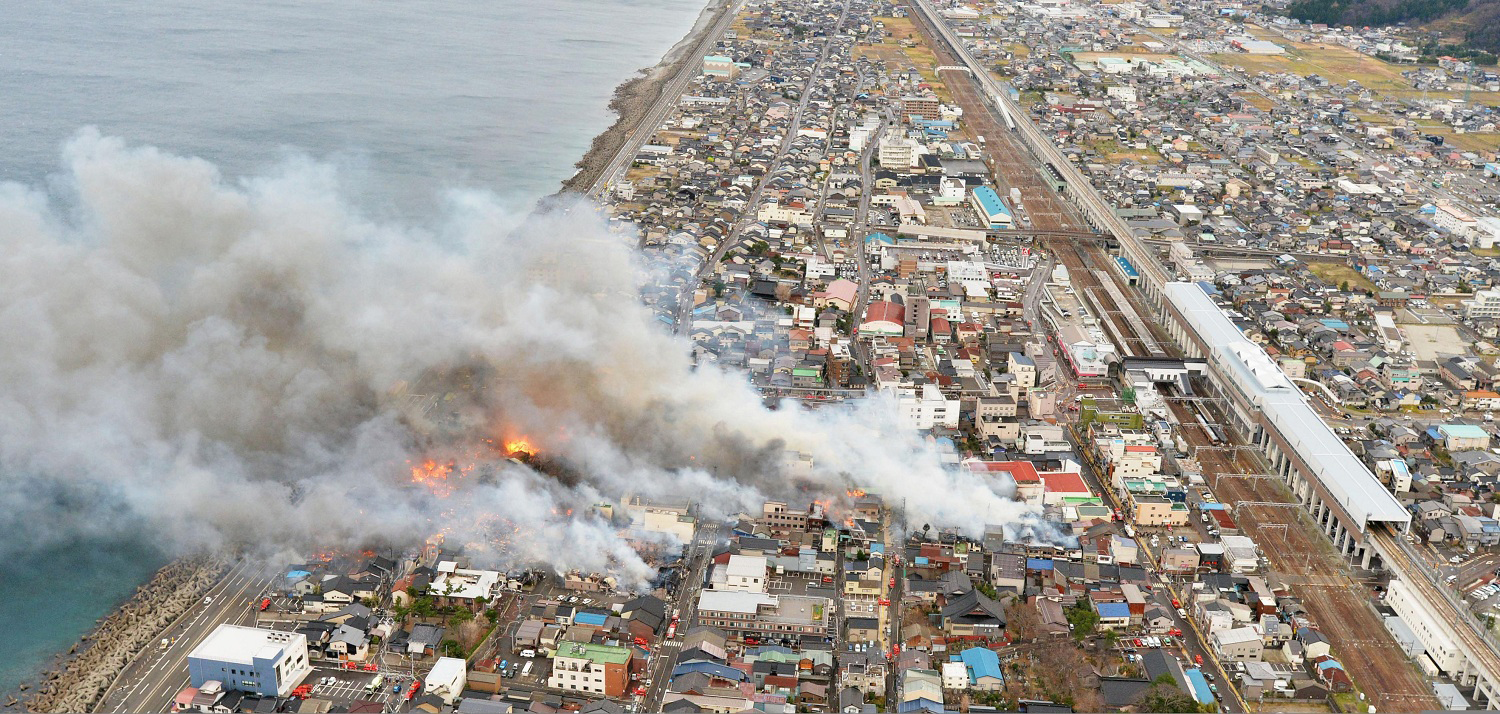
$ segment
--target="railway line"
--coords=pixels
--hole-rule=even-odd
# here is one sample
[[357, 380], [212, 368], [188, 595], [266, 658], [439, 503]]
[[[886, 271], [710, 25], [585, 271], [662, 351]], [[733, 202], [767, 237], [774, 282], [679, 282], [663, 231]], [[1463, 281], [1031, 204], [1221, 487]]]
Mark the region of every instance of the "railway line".
[[1163, 352], [1158, 341], [1140, 317], [1133, 304], [1126, 297], [1123, 308], [1120, 299], [1125, 297], [1117, 285], [1106, 283], [1115, 279], [1107, 265], [1098, 264], [1102, 251], [1096, 254], [1070, 241], [1051, 241], [1046, 245], [1068, 269], [1070, 280], [1096, 311], [1108, 335], [1119, 347], [1122, 355], [1133, 357], [1162, 356]]
[[[986, 157], [1003, 194], [1013, 187], [1021, 189], [1025, 211], [1032, 225], [1016, 232], [1050, 238], [1048, 245], [1074, 273], [1076, 264], [1092, 258], [1103, 273], [1085, 276], [1086, 270], [1076, 271], [1092, 288], [1084, 293], [1105, 318], [1106, 330], [1126, 356], [1164, 356], [1171, 353], [1165, 332], [1139, 317], [1152, 314], [1116, 278], [1103, 250], [1096, 245], [1080, 243], [1079, 236], [1097, 237], [1079, 209], [1054, 187], [1054, 181], [1072, 185], [1054, 161], [1044, 163], [1028, 146], [1020, 130], [1037, 131], [1026, 117], [1002, 116], [1006, 102], [996, 94], [987, 79], [972, 75], [973, 67], [955, 50], [942, 28], [935, 27], [920, 0], [907, 0], [906, 5], [927, 46], [933, 50], [938, 67], [944, 67], [942, 81], [964, 110], [964, 120], [975, 133], [987, 137]], [[950, 68], [970, 66], [970, 72]]]
[[[1399, 535], [1384, 525], [1373, 527], [1369, 536], [1376, 541], [1383, 556], [1389, 560], [1390, 568], [1409, 575], [1401, 580], [1421, 597], [1422, 601], [1434, 604], [1434, 614], [1446, 621], [1469, 654], [1476, 660], [1481, 672], [1500, 672], [1500, 656], [1496, 652], [1495, 645], [1481, 634], [1482, 625], [1478, 624], [1464, 605], [1458, 604], [1451, 591], [1437, 582], [1432, 568], [1419, 559]], [[1476, 704], [1483, 709], [1485, 704], [1482, 698]]]
[[1414, 711], [1435, 709], [1438, 703], [1427, 682], [1390, 635], [1370, 601], [1368, 591], [1351, 577], [1345, 562], [1277, 479], [1246, 476], [1268, 471], [1248, 450], [1225, 445], [1200, 419], [1196, 408], [1169, 397], [1168, 404], [1216, 497], [1233, 508], [1232, 513], [1241, 531], [1258, 543], [1275, 573], [1282, 574], [1322, 633], [1331, 641], [1332, 653], [1379, 711]]
[[[1014, 132], [986, 99], [977, 80], [966, 71], [944, 70], [940, 79], [952, 95], [953, 100], [964, 109], [963, 119], [973, 134], [986, 138], [986, 157], [992, 171], [1003, 185], [999, 187], [999, 193], [1006, 195], [1011, 187], [1021, 189], [1025, 213], [1031, 221], [1031, 228], [1041, 231], [1087, 231], [1088, 225], [1069, 203], [1062, 198], [1044, 178], [1018, 134]], [[913, 1], [909, 0], [904, 5], [927, 46], [934, 52], [938, 66], [963, 66], [963, 62], [942, 39]]]

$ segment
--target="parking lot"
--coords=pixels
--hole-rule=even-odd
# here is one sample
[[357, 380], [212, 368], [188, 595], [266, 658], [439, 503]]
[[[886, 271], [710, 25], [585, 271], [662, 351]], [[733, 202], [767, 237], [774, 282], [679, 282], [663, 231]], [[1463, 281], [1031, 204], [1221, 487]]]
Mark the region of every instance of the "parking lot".
[[[304, 683], [314, 685], [309, 697], [326, 699], [335, 702], [364, 701], [379, 701], [390, 705], [400, 701], [414, 679], [408, 674], [385, 673], [379, 692], [367, 693], [367, 686], [379, 675], [374, 672], [354, 671], [318, 666]], [[393, 690], [398, 684], [401, 690], [400, 695]]]

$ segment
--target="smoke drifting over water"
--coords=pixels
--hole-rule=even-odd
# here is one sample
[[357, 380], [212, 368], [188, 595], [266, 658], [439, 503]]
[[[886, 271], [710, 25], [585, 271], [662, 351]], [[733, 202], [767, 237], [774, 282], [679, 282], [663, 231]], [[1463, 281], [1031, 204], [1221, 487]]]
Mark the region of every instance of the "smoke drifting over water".
[[[587, 204], [518, 217], [482, 193], [454, 194], [443, 218], [421, 228], [371, 222], [340, 202], [333, 169], [302, 160], [272, 175], [230, 183], [207, 163], [84, 133], [65, 147], [65, 170], [49, 192], [0, 184], [0, 510], [11, 515], [0, 555], [82, 535], [154, 534], [178, 550], [249, 544], [272, 554], [326, 546], [417, 542], [440, 530], [454, 543], [487, 543], [497, 566], [533, 560], [638, 578], [647, 571], [613, 526], [585, 511], [630, 491], [649, 497], [688, 498], [728, 514], [807, 487], [832, 494], [853, 485], [906, 503], [913, 523], [953, 524], [974, 530], [993, 522], [1050, 533], [1036, 511], [1001, 496], [973, 477], [944, 470], [930, 445], [898, 426], [893, 405], [879, 398], [840, 408], [767, 410], [741, 375], [691, 366], [686, 343], [663, 332], [635, 296], [648, 268]], [[508, 462], [489, 446], [523, 438], [569, 475], [559, 478]], [[813, 474], [797, 485], [782, 470], [788, 447], [813, 456]], [[439, 465], [431, 482], [413, 484], [410, 465], [431, 458]]]

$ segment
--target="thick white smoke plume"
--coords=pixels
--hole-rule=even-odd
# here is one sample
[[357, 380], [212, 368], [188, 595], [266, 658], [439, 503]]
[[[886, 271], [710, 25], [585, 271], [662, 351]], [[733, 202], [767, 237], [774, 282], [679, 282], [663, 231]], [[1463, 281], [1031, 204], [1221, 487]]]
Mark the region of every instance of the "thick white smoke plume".
[[[1036, 514], [970, 477], [942, 469], [933, 448], [897, 425], [891, 403], [876, 399], [846, 408], [768, 410], [741, 376], [691, 366], [686, 343], [663, 332], [635, 296], [645, 273], [629, 238], [610, 233], [596, 212], [581, 202], [527, 216], [510, 214], [482, 193], [456, 195], [442, 220], [421, 228], [368, 221], [339, 200], [333, 169], [303, 160], [262, 178], [227, 182], [210, 164], [83, 133], [65, 148], [65, 169], [48, 191], [0, 184], [0, 510], [11, 517], [2, 549], [30, 548], [55, 538], [149, 532], [177, 550], [247, 544], [274, 551], [372, 543], [416, 543], [441, 530], [451, 543], [486, 544], [498, 562], [540, 561], [640, 578], [646, 569], [609, 522], [586, 514], [590, 505], [632, 492], [649, 497], [690, 498], [722, 513], [757, 509], [767, 495], [806, 501], [853, 485], [905, 503], [913, 521], [977, 529], [994, 522], [1047, 531]], [[556, 467], [545, 474], [508, 462], [487, 445], [523, 437]], [[411, 464], [429, 458], [461, 467], [440, 483], [412, 483]], [[787, 448], [813, 455], [814, 474], [798, 484], [783, 473]]]

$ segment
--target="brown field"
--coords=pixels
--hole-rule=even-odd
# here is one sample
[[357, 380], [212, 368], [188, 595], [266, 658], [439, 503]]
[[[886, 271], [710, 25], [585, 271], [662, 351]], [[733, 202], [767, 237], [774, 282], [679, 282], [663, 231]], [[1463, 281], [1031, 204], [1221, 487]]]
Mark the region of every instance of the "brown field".
[[1500, 133], [1470, 133], [1458, 134], [1448, 130], [1433, 132], [1445, 137], [1447, 143], [1464, 150], [1480, 152], [1485, 151], [1493, 152], [1500, 151]]
[[1374, 290], [1375, 286], [1369, 279], [1346, 264], [1338, 263], [1319, 263], [1307, 263], [1308, 269], [1327, 284], [1336, 287], [1347, 281], [1352, 289]]
[[1342, 47], [1287, 42], [1278, 38], [1270, 38], [1289, 50], [1283, 55], [1251, 55], [1238, 53], [1213, 55], [1209, 58], [1222, 65], [1238, 67], [1248, 72], [1290, 72], [1305, 76], [1316, 74], [1336, 84], [1343, 84], [1353, 79], [1365, 87], [1378, 92], [1410, 90], [1414, 87], [1400, 75], [1400, 69], [1382, 61]]
[[1114, 57], [1123, 58], [1123, 55], [1130, 55], [1132, 59], [1139, 59], [1149, 61], [1157, 61], [1169, 59], [1180, 59], [1177, 55], [1171, 54], [1145, 52], [1143, 47], [1139, 51], [1091, 52], [1084, 52], [1074, 53], [1073, 57], [1077, 61], [1096, 61], [1101, 58]]

